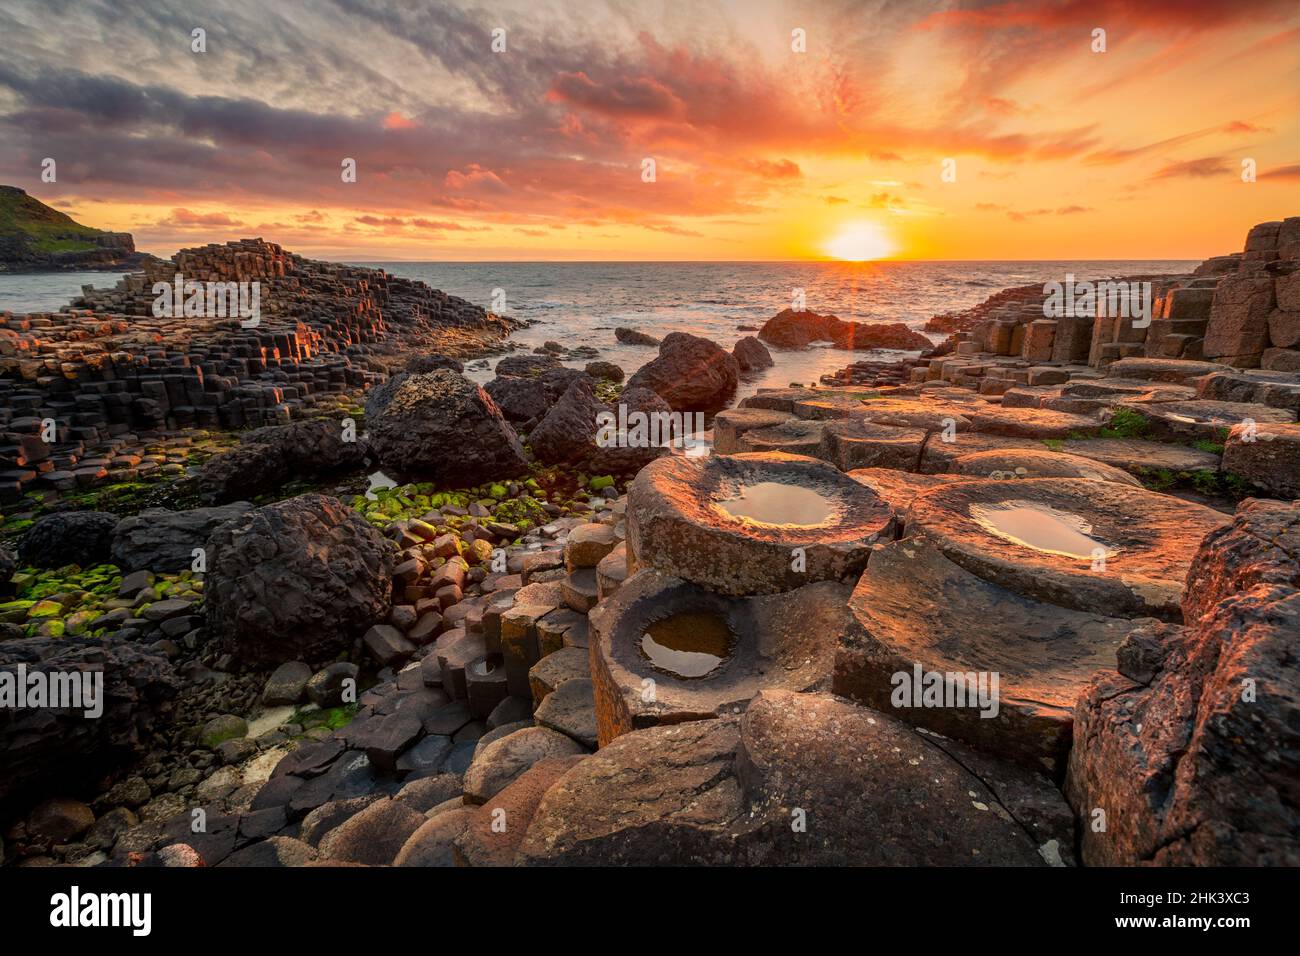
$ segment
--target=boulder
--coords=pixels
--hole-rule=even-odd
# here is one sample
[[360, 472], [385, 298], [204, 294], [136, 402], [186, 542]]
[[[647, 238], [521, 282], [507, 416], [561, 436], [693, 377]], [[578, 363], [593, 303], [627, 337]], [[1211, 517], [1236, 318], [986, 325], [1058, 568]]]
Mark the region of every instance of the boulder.
[[387, 406], [367, 424], [372, 444], [383, 465], [397, 474], [458, 486], [517, 476], [526, 471], [527, 463], [517, 436], [493, 401], [477, 384], [447, 369], [431, 373], [415, 375], [403, 382]]
[[598, 428], [598, 416], [609, 409], [596, 399], [592, 380], [584, 375], [573, 382], [558, 401], [549, 410], [529, 435], [529, 443], [538, 459], [547, 464], [578, 462], [596, 450], [595, 440]]
[[1060, 847], [1072, 845], [1073, 833], [1059, 826], [1061, 797], [1047, 781], [1012, 772], [996, 774], [998, 789], [897, 720], [826, 695], [763, 691], [742, 715], [652, 728], [623, 736], [570, 769], [544, 795], [519, 849], [519, 861], [536, 865], [1043, 865], [1060, 861]]
[[533, 377], [562, 367], [559, 359], [552, 355], [546, 354], [526, 354], [522, 355], [508, 355], [500, 359], [494, 369], [496, 376]]
[[346, 429], [342, 421], [330, 418], [321, 418], [256, 429], [244, 436], [236, 448], [213, 457], [201, 466], [198, 479], [201, 494], [212, 504], [251, 498], [272, 491], [288, 479], [316, 479], [360, 468], [366, 462], [368, 449], [361, 437]]
[[175, 511], [164, 509], [148, 509], [136, 515], [121, 520], [114, 531], [111, 548], [111, 560], [125, 573], [142, 570], [158, 572], [177, 572], [191, 568], [194, 561], [194, 550], [202, 548], [215, 530], [223, 524], [248, 512], [253, 506], [247, 502], [236, 502], [224, 506]]
[[40, 518], [22, 535], [17, 544], [17, 557], [23, 566], [55, 568], [74, 563], [84, 568], [110, 561], [114, 531], [119, 521], [118, 516], [107, 512], [87, 511], [53, 513]]
[[1246, 500], [1230, 524], [1207, 535], [1189, 571], [1183, 605], [1186, 626], [1151, 624], [1134, 631], [1117, 654], [1117, 671], [1097, 678], [1077, 705], [1066, 795], [1081, 821], [1083, 861], [1095, 865], [1296, 866], [1300, 861], [1300, 678], [1293, 649], [1300, 630], [1300, 591], [1295, 569], [1300, 565], [1300, 504]]
[[95, 822], [94, 813], [88, 805], [76, 800], [65, 798], [52, 798], [36, 806], [27, 817], [26, 824], [27, 835], [32, 840], [44, 843], [65, 844], [71, 842], [91, 828]]
[[773, 366], [774, 362], [769, 352], [755, 336], [745, 336], [738, 340], [734, 346], [732, 353], [741, 371], [746, 372], [754, 371]]
[[583, 371], [562, 367], [544, 370], [533, 376], [499, 375], [484, 386], [484, 390], [498, 405], [507, 421], [521, 423], [535, 422], [547, 414], [548, 410], [560, 399], [575, 380], [590, 378]]
[[294, 705], [304, 700], [307, 685], [312, 676], [312, 671], [308, 665], [300, 661], [289, 661], [277, 667], [265, 684], [262, 696], [263, 703], [269, 706]]
[[416, 374], [423, 374], [443, 369], [447, 369], [457, 373], [462, 373], [464, 369], [461, 361], [446, 355], [438, 353], [412, 356], [407, 362], [406, 371]]
[[849, 350], [890, 349], [912, 351], [929, 349], [934, 345], [926, 336], [902, 323], [868, 323], [846, 322], [833, 315], [823, 315], [809, 311], [795, 311], [786, 309], [765, 322], [758, 334], [759, 338], [775, 346], [794, 349], [803, 348], [816, 341], [827, 341], [837, 348]]
[[47, 675], [80, 673], [93, 682], [95, 673], [102, 673], [101, 715], [88, 720], [85, 708], [56, 709], [45, 706], [0, 706], [0, 752], [4, 752], [4, 773], [0, 775], [0, 809], [12, 801], [91, 786], [105, 773], [142, 756], [156, 732], [165, 727], [181, 682], [166, 657], [145, 648], [115, 639], [66, 636], [58, 639], [22, 638], [0, 642], [0, 688], [24, 677], [30, 686], [36, 673]]
[[615, 337], [621, 344], [653, 347], [661, 345], [660, 340], [641, 331], [624, 327], [615, 328]]
[[392, 550], [383, 535], [335, 498], [311, 493], [257, 509], [219, 527], [207, 544], [209, 575], [206, 588], [209, 635], [223, 651], [232, 654], [238, 668], [271, 667], [291, 660], [322, 661], [348, 649], [355, 636], [387, 615], [392, 587]]
[[410, 377], [412, 373], [404, 371], [392, 375], [383, 382], [370, 389], [366, 394], [364, 409], [367, 422], [372, 421], [387, 406], [403, 383]]
[[625, 374], [623, 369], [614, 363], [606, 361], [595, 361], [587, 364], [584, 369], [585, 373], [594, 379], [600, 379], [615, 383], [623, 381]]
[[[645, 422], [672, 423], [672, 409], [664, 399], [648, 388], [628, 385], [620, 394], [617, 409], [608, 409], [615, 417], [615, 429], [620, 412], [630, 427], [619, 431], [613, 440], [594, 446], [588, 466], [598, 474], [634, 474], [651, 461], [668, 453], [667, 444], [679, 438], [686, 438], [685, 429], [690, 427], [690, 421], [682, 421], [682, 432], [673, 431], [674, 425], [668, 428], [660, 427], [660, 445], [638, 440], [636, 422], [643, 416]], [[639, 416], [634, 420], [628, 416]]]
[[661, 396], [674, 411], [711, 411], [723, 408], [737, 387], [740, 369], [734, 357], [710, 340], [684, 333], [674, 332], [667, 336], [660, 345], [659, 356], [643, 366], [628, 380], [628, 388], [645, 387]]

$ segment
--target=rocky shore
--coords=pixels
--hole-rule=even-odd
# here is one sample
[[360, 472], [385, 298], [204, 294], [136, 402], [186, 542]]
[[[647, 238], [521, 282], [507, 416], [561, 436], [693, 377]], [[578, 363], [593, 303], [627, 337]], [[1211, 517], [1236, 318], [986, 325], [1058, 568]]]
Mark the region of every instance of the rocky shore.
[[[257, 240], [195, 250], [51, 315], [4, 317], [0, 362], [7, 495], [0, 566], [0, 677], [54, 687], [53, 675], [103, 676], [100, 716], [74, 706], [0, 706], [2, 863], [15, 866], [584, 865], [1298, 865], [1296, 801], [1300, 615], [1300, 217], [1251, 229], [1243, 254], [1209, 261], [1189, 276], [1155, 277], [1151, 324], [1103, 315], [1045, 319], [1042, 288], [1002, 293], [966, 316], [936, 318], [951, 339], [935, 350], [905, 326], [862, 326], [811, 312], [782, 312], [730, 351], [685, 332], [640, 342], [658, 355], [629, 379], [607, 361], [567, 368], [560, 348], [504, 357], [482, 388], [463, 376], [462, 361], [499, 347], [513, 324], [444, 294], [373, 271], [309, 261]], [[155, 274], [266, 282], [262, 322], [155, 318], [147, 310]], [[764, 390], [730, 407], [742, 375], [817, 342], [921, 352], [904, 363], [856, 363], [825, 386]], [[645, 439], [640, 422], [697, 420], [708, 432]], [[41, 439], [46, 418], [59, 422], [56, 442]]]

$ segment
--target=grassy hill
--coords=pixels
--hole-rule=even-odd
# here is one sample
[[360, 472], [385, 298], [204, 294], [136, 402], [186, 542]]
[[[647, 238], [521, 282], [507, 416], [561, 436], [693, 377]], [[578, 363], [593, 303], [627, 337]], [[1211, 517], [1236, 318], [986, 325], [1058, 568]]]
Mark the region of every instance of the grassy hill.
[[36, 271], [48, 269], [109, 268], [128, 265], [135, 255], [134, 243], [130, 234], [109, 232], [79, 224], [69, 216], [48, 206], [16, 187], [0, 185], [0, 271]]

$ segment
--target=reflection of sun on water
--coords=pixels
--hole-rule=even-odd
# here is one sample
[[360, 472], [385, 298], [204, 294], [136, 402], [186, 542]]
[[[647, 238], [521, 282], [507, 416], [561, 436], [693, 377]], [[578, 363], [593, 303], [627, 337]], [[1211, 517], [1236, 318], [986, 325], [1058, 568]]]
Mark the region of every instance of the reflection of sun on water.
[[867, 261], [886, 257], [894, 253], [894, 246], [882, 228], [873, 223], [863, 222], [848, 223], [826, 243], [825, 250], [832, 258], [848, 261]]

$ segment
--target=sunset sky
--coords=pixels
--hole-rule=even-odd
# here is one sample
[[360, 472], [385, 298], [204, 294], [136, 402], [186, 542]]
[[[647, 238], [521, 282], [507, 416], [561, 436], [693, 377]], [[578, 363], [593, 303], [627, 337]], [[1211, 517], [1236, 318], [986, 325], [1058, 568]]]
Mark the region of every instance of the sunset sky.
[[[1020, 3], [826, 2], [380, 2], [373, 0], [165, 2], [5, 0], [0, 9], [0, 182], [17, 185], [89, 225], [133, 232], [139, 248], [166, 256], [183, 246], [257, 235], [311, 256], [341, 259], [803, 259], [866, 249], [866, 254], [928, 259], [1197, 258], [1239, 250], [1250, 224], [1300, 213], [1300, 4], [1293, 0]], [[44, 157], [57, 160], [57, 183], [39, 179]], [[206, 29], [207, 53], [190, 52], [193, 29]], [[357, 182], [341, 182], [340, 163], [357, 160]], [[493, 28], [506, 30], [506, 52], [492, 52]], [[1242, 160], [1257, 164], [1258, 182], [1242, 182]], [[1094, 29], [1106, 30], [1106, 53], [1092, 52]], [[806, 53], [791, 50], [795, 29], [806, 32]], [[656, 181], [643, 182], [643, 160], [655, 160]], [[955, 183], [942, 179], [944, 159], [955, 160]]]

